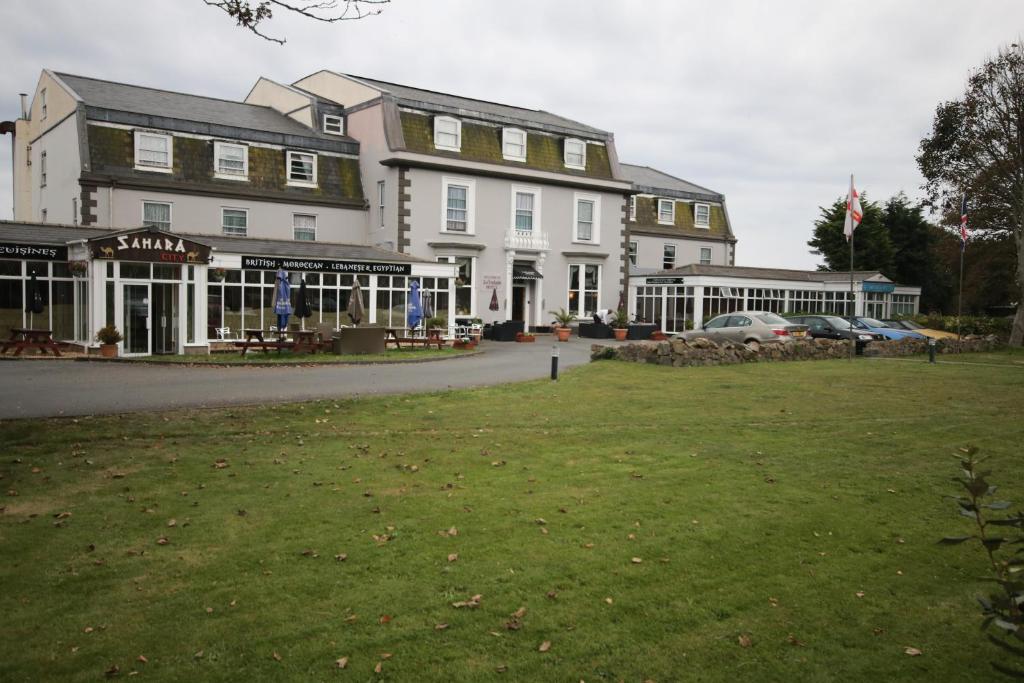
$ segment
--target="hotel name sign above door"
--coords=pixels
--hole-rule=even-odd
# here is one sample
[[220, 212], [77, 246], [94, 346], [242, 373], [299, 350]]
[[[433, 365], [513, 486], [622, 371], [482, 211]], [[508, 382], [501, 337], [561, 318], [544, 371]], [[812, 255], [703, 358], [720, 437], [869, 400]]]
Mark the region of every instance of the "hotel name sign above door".
[[93, 258], [148, 262], [207, 264], [210, 259], [210, 247], [187, 240], [175, 235], [153, 230], [112, 236], [91, 240], [89, 244]]

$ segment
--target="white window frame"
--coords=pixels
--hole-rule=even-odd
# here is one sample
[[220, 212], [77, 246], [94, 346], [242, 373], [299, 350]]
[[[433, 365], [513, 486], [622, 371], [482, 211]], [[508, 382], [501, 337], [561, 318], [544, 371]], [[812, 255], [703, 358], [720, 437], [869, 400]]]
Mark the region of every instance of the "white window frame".
[[[234, 237], [248, 237], [248, 223], [249, 209], [241, 207], [236, 207], [222, 206], [221, 209], [222, 216], [221, 225], [222, 230], [221, 234], [225, 236]], [[224, 219], [226, 211], [237, 211], [245, 213], [245, 235], [232, 232], [226, 232], [226, 228]], [[237, 229], [236, 227], [232, 227], [232, 229]]]
[[40, 154], [40, 187], [45, 189], [47, 182], [47, 153], [44, 149]]
[[[173, 136], [166, 134], [141, 130], [134, 131], [134, 166], [135, 170], [154, 172], [169, 173], [173, 172]], [[140, 163], [140, 157], [141, 141], [144, 137], [161, 138], [165, 140], [167, 144], [167, 162], [166, 166], [160, 166]]]
[[[462, 254], [454, 254], [452, 255], [443, 255], [437, 256], [437, 263], [457, 264], [457, 258], [465, 258], [470, 260], [470, 264], [471, 275], [469, 283], [461, 286], [470, 289], [470, 310], [469, 317], [477, 317], [477, 291], [476, 287], [478, 258], [474, 256]], [[457, 278], [452, 278], [453, 285], [452, 300], [453, 307], [456, 306], [454, 297], [456, 291], [460, 286], [454, 283]], [[466, 317], [463, 315], [457, 314], [461, 317]]]
[[[324, 113], [322, 123], [324, 133], [334, 135], [345, 135], [345, 124], [343, 115]], [[338, 128], [337, 130], [331, 130], [327, 127], [332, 123], [336, 124]]]
[[627, 257], [629, 261], [631, 266], [637, 267], [638, 261], [638, 241], [632, 240], [628, 242], [627, 253]]
[[[600, 245], [600, 226], [601, 204], [601, 197], [597, 195], [582, 193], [574, 193], [573, 210], [573, 243]], [[591, 230], [591, 240], [581, 239], [578, 233], [579, 225], [579, 203], [582, 201], [588, 201], [593, 203], [593, 210]]]
[[636, 222], [637, 200], [637, 195], [630, 195], [628, 202], [628, 220], [632, 222]]
[[[694, 224], [696, 228], [710, 229], [710, 220], [711, 208], [709, 204], [705, 203], [694, 203]], [[698, 219], [700, 207], [707, 211], [705, 222], [700, 222]]]
[[[441, 150], [461, 152], [461, 121], [452, 117], [444, 116], [435, 116], [433, 123], [433, 140], [435, 149]], [[453, 134], [446, 131], [439, 131], [438, 124], [442, 122], [455, 124], [455, 131], [456, 143], [454, 146], [441, 144], [438, 143], [438, 137], [439, 133], [448, 134]]]
[[[441, 190], [441, 212], [440, 233], [455, 235], [475, 235], [475, 180], [461, 177], [442, 177]], [[448, 230], [447, 222], [448, 200], [448, 188], [451, 185], [461, 186], [467, 188], [466, 209], [466, 231]]]
[[47, 90], [45, 87], [40, 90], [40, 119], [44, 121], [47, 117], [48, 112], [47, 99]]
[[[657, 201], [657, 223], [663, 225], [675, 225], [675, 213], [676, 203], [674, 199], [659, 198]], [[662, 217], [662, 205], [664, 202], [668, 202], [671, 209], [671, 218], [665, 221]]]
[[[293, 232], [292, 239], [295, 241], [301, 241], [305, 242], [309, 241], [316, 242], [318, 233], [318, 218], [317, 214], [300, 212], [296, 212], [292, 214], [293, 216]], [[312, 240], [301, 240], [295, 235], [298, 228], [296, 225], [296, 218], [300, 216], [311, 217], [313, 220], [313, 235]], [[301, 228], [305, 230], [307, 228]]]
[[[677, 245], [670, 243], [663, 243], [662, 270], [670, 270], [677, 267], [678, 253]], [[667, 259], [667, 253], [670, 248], [671, 250], [671, 254], [672, 266], [666, 266], [665, 263]]]
[[[567, 274], [566, 304], [565, 306], [566, 310], [576, 314], [578, 318], [584, 318], [586, 312], [584, 308], [586, 289], [585, 281], [586, 269], [589, 265], [596, 267], [598, 276], [597, 281], [595, 312], [602, 309], [602, 295], [604, 270], [601, 264], [595, 263], [590, 263], [570, 262], [567, 266], [566, 274]], [[569, 300], [569, 296], [571, 289], [571, 272], [573, 267], [578, 267], [580, 270], [579, 283], [580, 287], [578, 300], [576, 308], [572, 310]]]
[[[504, 128], [502, 134], [502, 148], [503, 158], [506, 160], [521, 162], [526, 162], [527, 158], [527, 132], [521, 129], [513, 128]], [[508, 148], [509, 143], [518, 146], [521, 144], [510, 139], [510, 137], [521, 134], [521, 140], [522, 154], [520, 155], [509, 153]]]
[[163, 205], [168, 207], [168, 223], [167, 227], [154, 228], [156, 229], [168, 231], [172, 231], [173, 225], [173, 203], [164, 201], [148, 200], [143, 199], [140, 203], [141, 220], [140, 225], [145, 226], [149, 224], [146, 221], [146, 204]]
[[[564, 140], [563, 149], [563, 158], [564, 166], [571, 169], [582, 170], [586, 170], [587, 145], [585, 141], [574, 138], [568, 138]], [[569, 156], [570, 145], [576, 145], [577, 143], [580, 147], [582, 159], [582, 164], [578, 164], [570, 163]]]
[[[526, 186], [512, 185], [510, 189], [510, 221], [509, 228], [510, 232], [539, 236], [542, 231], [542, 192], [540, 187], [536, 186]], [[524, 231], [516, 229], [516, 195], [520, 193], [532, 194], [534, 198], [532, 227], [530, 231]]]
[[[712, 247], [700, 247], [699, 252], [699, 263], [702, 265], [711, 265], [713, 257], [713, 251]], [[707, 253], [707, 257], [704, 256], [705, 252]]]
[[[294, 151], [290, 150], [286, 154], [286, 184], [290, 186], [305, 187], [317, 187], [317, 177], [318, 155], [313, 152]], [[292, 159], [297, 156], [301, 156], [312, 157], [312, 180], [292, 179]]]
[[386, 180], [381, 180], [377, 182], [378, 196], [379, 224], [379, 227], [384, 227], [385, 223], [385, 200]]
[[[249, 146], [243, 144], [218, 141], [214, 141], [214, 177], [221, 179], [225, 179], [239, 181], [248, 181], [249, 165]], [[243, 149], [243, 165], [241, 174], [234, 174], [221, 171], [219, 162], [222, 154], [222, 150], [227, 147], [238, 148]]]

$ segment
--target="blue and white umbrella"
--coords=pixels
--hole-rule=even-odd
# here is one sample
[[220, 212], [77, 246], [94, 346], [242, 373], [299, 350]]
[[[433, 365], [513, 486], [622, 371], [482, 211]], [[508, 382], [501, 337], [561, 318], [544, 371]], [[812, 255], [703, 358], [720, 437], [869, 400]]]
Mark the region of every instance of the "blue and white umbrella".
[[423, 312], [421, 299], [419, 282], [414, 280], [410, 286], [409, 301], [407, 312], [407, 322], [410, 329], [418, 327], [423, 318]]
[[279, 333], [283, 335], [287, 328], [289, 316], [293, 313], [291, 302], [291, 288], [288, 275], [283, 269], [277, 271], [275, 291], [274, 311], [277, 316]]

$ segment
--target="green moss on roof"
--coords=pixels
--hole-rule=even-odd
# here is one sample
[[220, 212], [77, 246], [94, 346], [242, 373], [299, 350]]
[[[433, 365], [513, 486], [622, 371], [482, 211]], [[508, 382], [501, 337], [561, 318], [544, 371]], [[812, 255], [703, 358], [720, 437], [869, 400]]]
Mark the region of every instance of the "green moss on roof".
[[678, 230], [681, 235], [694, 236], [712, 235], [718, 237], [727, 237], [729, 233], [724, 211], [720, 205], [710, 205], [710, 213], [709, 228], [699, 228], [695, 226], [694, 209], [693, 203], [679, 200], [675, 200], [675, 218], [673, 227], [659, 224], [657, 218], [657, 197], [636, 197], [636, 221], [632, 223], [638, 228], [651, 227], [663, 230], [670, 227]]
[[435, 149], [433, 142], [433, 117], [402, 110], [400, 114], [407, 151], [470, 161], [490, 163], [559, 173], [597, 178], [612, 178], [607, 148], [603, 145], [588, 144], [586, 170], [582, 171], [565, 168], [563, 160], [563, 139], [549, 135], [527, 130], [527, 158], [526, 163], [504, 160], [502, 150], [502, 128], [463, 121], [461, 151], [457, 152]]
[[91, 166], [94, 172], [104, 172], [111, 169], [130, 168], [134, 166], [134, 142], [130, 131], [115, 128], [96, 126], [88, 126], [88, 142]]

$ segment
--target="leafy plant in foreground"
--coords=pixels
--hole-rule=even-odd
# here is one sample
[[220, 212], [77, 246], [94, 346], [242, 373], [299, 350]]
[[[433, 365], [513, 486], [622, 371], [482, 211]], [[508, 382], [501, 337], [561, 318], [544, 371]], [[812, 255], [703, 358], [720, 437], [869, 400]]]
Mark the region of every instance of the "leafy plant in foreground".
[[[1001, 587], [987, 598], [978, 597], [984, 617], [981, 627], [985, 631], [994, 626], [1001, 631], [1002, 639], [987, 633], [988, 640], [1010, 655], [1024, 656], [1024, 623], [1021, 607], [1024, 599], [1024, 513], [1018, 512], [1003, 518], [992, 518], [985, 516], [993, 511], [1009, 510], [1012, 502], [993, 500], [997, 487], [986, 481], [991, 472], [978, 470], [982, 459], [977, 457], [978, 448], [970, 446], [953, 455], [960, 461], [961, 475], [953, 479], [964, 488], [965, 496], [952, 496], [961, 515], [973, 521], [977, 531], [969, 535], [943, 538], [939, 543], [956, 544], [976, 540], [987, 556], [992, 572], [991, 580]], [[1009, 667], [997, 662], [991, 662], [994, 669], [1015, 678], [1024, 678], [1024, 670]]]

